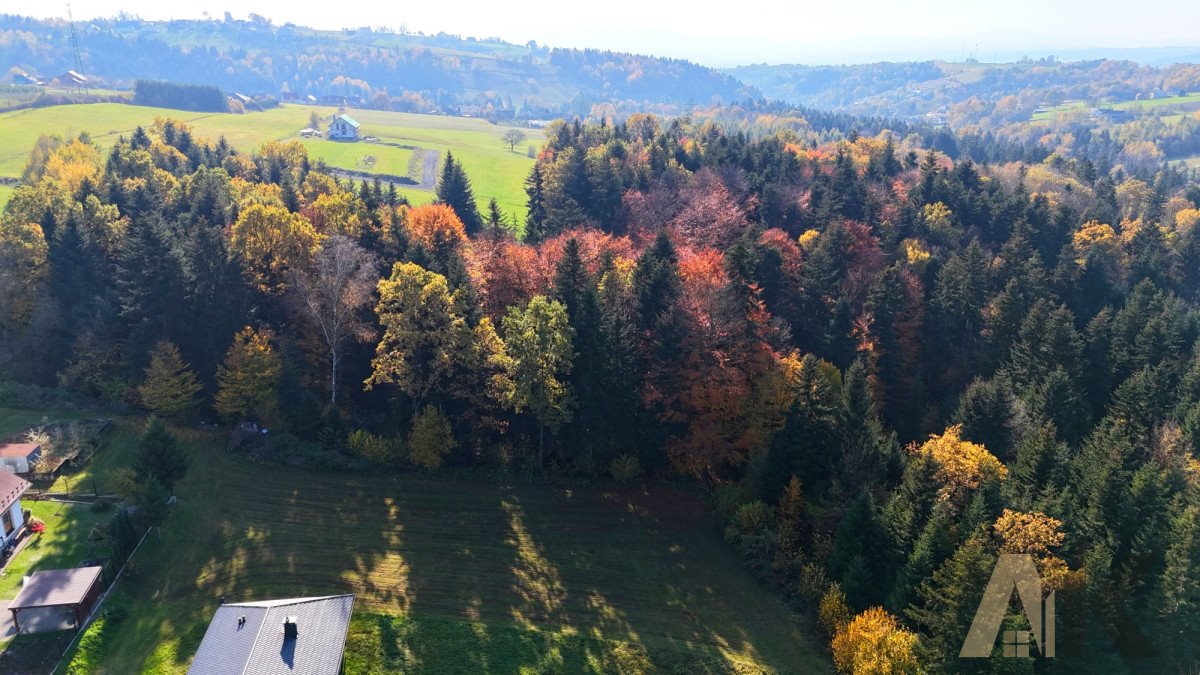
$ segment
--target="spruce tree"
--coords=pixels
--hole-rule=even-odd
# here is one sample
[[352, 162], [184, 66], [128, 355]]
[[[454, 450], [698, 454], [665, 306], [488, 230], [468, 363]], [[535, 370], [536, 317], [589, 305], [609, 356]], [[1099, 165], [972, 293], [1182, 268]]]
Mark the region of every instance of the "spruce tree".
[[145, 371], [145, 379], [138, 389], [139, 396], [143, 404], [154, 413], [170, 417], [182, 415], [196, 405], [196, 394], [202, 389], [195, 375], [183, 360], [177, 347], [169, 341], [160, 341], [151, 353], [150, 362]]
[[527, 197], [527, 214], [525, 224], [525, 242], [532, 244], [536, 244], [547, 238], [548, 233], [546, 227], [546, 211], [543, 176], [540, 162], [535, 164], [525, 182], [525, 190]]
[[450, 206], [463, 223], [468, 235], [472, 236], [479, 233], [483, 227], [483, 220], [479, 213], [470, 181], [460, 163], [454, 159], [451, 152], [447, 151], [443, 164], [441, 175], [437, 184], [436, 193], [438, 200]]
[[178, 441], [159, 418], [152, 416], [147, 422], [138, 440], [137, 453], [134, 465], [134, 473], [141, 484], [152, 478], [158, 481], [169, 490], [186, 475], [191, 461], [184, 450], [179, 447]]

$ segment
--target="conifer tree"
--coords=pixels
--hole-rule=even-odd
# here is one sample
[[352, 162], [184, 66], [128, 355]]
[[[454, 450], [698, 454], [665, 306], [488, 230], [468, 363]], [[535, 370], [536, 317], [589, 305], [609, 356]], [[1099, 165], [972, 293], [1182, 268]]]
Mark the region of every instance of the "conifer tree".
[[460, 163], [447, 151], [443, 162], [442, 171], [436, 187], [436, 194], [439, 201], [451, 207], [462, 222], [468, 235], [473, 236], [483, 229], [483, 221], [479, 213], [471, 183]]
[[190, 464], [189, 458], [183, 449], [179, 447], [178, 441], [161, 420], [152, 415], [147, 422], [138, 440], [137, 455], [134, 465], [134, 473], [139, 482], [143, 483], [153, 478], [169, 490], [186, 475]]
[[183, 360], [178, 349], [173, 343], [164, 340], [159, 342], [151, 353], [150, 362], [145, 371], [145, 379], [138, 389], [139, 396], [144, 406], [157, 414], [169, 417], [179, 416], [185, 413], [196, 405], [196, 395], [202, 388], [195, 375]]
[[217, 374], [218, 388], [215, 401], [217, 412], [229, 419], [250, 418], [269, 423], [274, 422], [278, 415], [278, 386], [282, 370], [281, 360], [271, 345], [271, 333], [265, 330], [257, 331], [247, 325], [235, 337]]
[[543, 172], [542, 174], [541, 162], [535, 164], [525, 182], [525, 190], [527, 197], [527, 214], [525, 224], [525, 241], [532, 244], [536, 244], [547, 238], [549, 234], [547, 230]]

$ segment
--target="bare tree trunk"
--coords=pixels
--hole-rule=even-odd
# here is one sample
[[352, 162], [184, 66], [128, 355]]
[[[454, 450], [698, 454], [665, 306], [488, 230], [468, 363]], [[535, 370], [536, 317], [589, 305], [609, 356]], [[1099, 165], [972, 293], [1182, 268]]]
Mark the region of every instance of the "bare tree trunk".
[[337, 401], [337, 380], [339, 360], [339, 356], [336, 349], [331, 349], [331, 377], [330, 381], [331, 391], [331, 407], [336, 409]]

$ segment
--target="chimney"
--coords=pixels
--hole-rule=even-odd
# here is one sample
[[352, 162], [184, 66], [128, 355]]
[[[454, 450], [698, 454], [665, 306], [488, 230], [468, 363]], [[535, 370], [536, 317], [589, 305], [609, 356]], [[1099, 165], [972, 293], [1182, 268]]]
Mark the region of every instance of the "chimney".
[[284, 629], [284, 634], [285, 640], [292, 640], [296, 639], [298, 634], [297, 618], [295, 615], [286, 617], [283, 625]]

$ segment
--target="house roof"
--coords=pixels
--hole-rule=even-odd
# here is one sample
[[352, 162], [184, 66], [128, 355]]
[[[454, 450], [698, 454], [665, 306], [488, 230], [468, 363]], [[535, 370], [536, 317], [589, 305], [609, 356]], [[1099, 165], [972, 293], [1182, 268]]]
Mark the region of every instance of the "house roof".
[[[189, 669], [189, 675], [235, 675], [242, 674], [269, 675], [303, 673], [314, 675], [335, 675], [340, 671], [345, 641], [353, 606], [354, 594], [334, 596], [282, 599], [254, 602], [224, 604], [217, 609]], [[297, 638], [285, 640], [283, 623], [289, 617], [296, 621]], [[246, 622], [238, 624], [244, 616]]]
[[92, 587], [96, 582], [103, 568], [98, 566], [69, 569], [38, 571], [29, 576], [17, 596], [9, 603], [9, 609], [17, 609], [52, 606], [76, 605], [83, 601]]
[[349, 116], [345, 114], [340, 114], [335, 117], [335, 120], [339, 119], [344, 121], [351, 126], [356, 129], [360, 127], [359, 123]]
[[0, 445], [0, 457], [28, 457], [37, 451], [40, 446], [36, 443], [6, 443]]
[[31, 486], [29, 482], [7, 471], [0, 470], [0, 513], [10, 508]]

